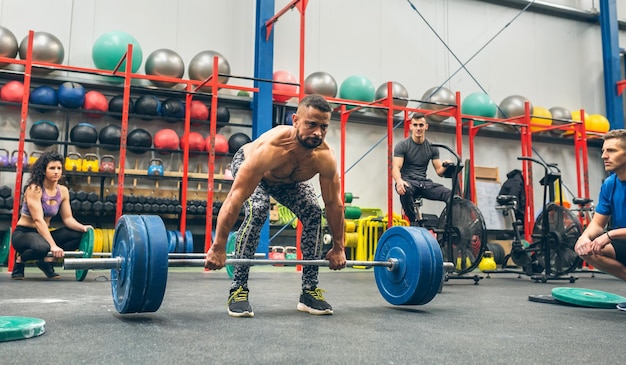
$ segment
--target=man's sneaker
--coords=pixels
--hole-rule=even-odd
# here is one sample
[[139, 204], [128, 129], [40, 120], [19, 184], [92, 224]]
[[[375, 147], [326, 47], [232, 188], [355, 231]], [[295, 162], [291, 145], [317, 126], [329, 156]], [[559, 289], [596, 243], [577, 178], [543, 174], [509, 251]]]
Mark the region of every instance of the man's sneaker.
[[23, 263], [19, 263], [15, 262], [13, 270], [11, 274], [11, 278], [15, 280], [23, 280], [24, 278], [24, 274], [25, 264]]
[[44, 261], [43, 260], [39, 260], [36, 262], [36, 266], [45, 274], [48, 279], [59, 279], [60, 275], [54, 271], [54, 268], [53, 263]]
[[322, 294], [324, 290], [317, 288], [313, 288], [311, 289], [303, 289], [300, 298], [297, 308], [297, 310], [310, 313], [316, 315], [323, 315], [334, 314], [331, 305], [326, 302]]
[[254, 317], [253, 309], [248, 300], [249, 289], [239, 286], [238, 288], [230, 290], [230, 295], [228, 301], [228, 315], [235, 317]]
[[617, 306], [616, 306], [618, 310], [622, 311], [626, 311], [626, 302], [622, 302], [622, 303], [617, 304]]

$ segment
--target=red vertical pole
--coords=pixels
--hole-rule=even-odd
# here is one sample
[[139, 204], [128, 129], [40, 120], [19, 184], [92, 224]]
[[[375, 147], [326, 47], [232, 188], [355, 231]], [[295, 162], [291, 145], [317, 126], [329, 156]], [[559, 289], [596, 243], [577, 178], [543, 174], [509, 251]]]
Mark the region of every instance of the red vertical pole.
[[340, 193], [343, 198], [345, 191], [345, 179], [346, 165], [345, 161], [346, 155], [345, 147], [346, 143], [346, 136], [348, 115], [346, 111], [346, 106], [342, 103], [340, 113], [340, 167], [341, 171], [340, 182]]
[[[28, 34], [27, 54], [24, 73], [23, 90], [21, 110], [20, 129], [19, 133], [18, 150], [16, 168], [16, 180], [14, 188], [14, 198], [12, 210], [11, 232], [14, 232], [19, 218], [19, 209], [21, 200], [22, 180], [22, 174], [24, 166], [24, 151], [26, 124], [28, 116], [28, 109], [30, 90], [30, 85], [32, 69], [32, 52], [34, 35], [34, 31], [30, 30]], [[12, 245], [9, 245], [8, 271], [12, 272], [14, 266], [15, 252]]]
[[[534, 195], [533, 184], [532, 161], [523, 161], [523, 174], [525, 178], [526, 206], [524, 237], [527, 241], [531, 242], [531, 235], [534, 224]], [[529, 129], [530, 119], [530, 112], [529, 103], [525, 102], [525, 115], [523, 120], [524, 124], [521, 128], [522, 156], [527, 157], [532, 157], [532, 134]]]
[[[462, 158], [463, 155], [462, 150], [462, 124], [461, 109], [460, 107], [461, 103], [461, 99], [460, 92], [457, 91], [455, 94], [455, 100], [456, 106], [454, 110], [454, 117], [456, 121], [456, 145], [457, 153], [461, 159], [460, 163], [463, 163]], [[458, 187], [462, 196], [463, 188], [463, 184], [464, 182], [462, 177], [463, 175], [461, 172], [458, 177]]]
[[579, 195], [586, 198], [590, 197], [589, 185], [588, 164], [588, 158], [587, 139], [585, 122], [584, 110], [580, 110], [582, 123], [580, 128], [581, 130], [581, 140], [582, 158], [583, 172], [582, 170], [583, 181], [584, 195]]
[[474, 121], [472, 118], [469, 122], [469, 157], [469, 181], [466, 183], [469, 184], [470, 190], [470, 200], [475, 203], [477, 202], [475, 180], [475, 170], [474, 140], [475, 136], [480, 128], [474, 127]]
[[189, 140], [190, 126], [191, 110], [192, 94], [190, 93], [191, 89], [191, 84], [188, 83], [186, 88], [187, 92], [185, 99], [186, 106], [185, 111], [184, 130], [182, 138], [184, 142], [183, 145], [183, 168], [181, 186], [180, 203], [181, 201], [182, 210], [180, 216], [180, 230], [183, 238], [187, 236], [185, 234], [186, 230], [186, 211], [188, 183], [189, 149]]
[[120, 149], [117, 195], [116, 208], [116, 224], [122, 215], [123, 207], [124, 180], [125, 172], [126, 155], [128, 126], [128, 108], [130, 97], [131, 74], [132, 70], [132, 44], [128, 43], [127, 48], [125, 70], [125, 74], [123, 86], [123, 103], [121, 128]]
[[215, 136], [217, 132], [217, 125], [218, 89], [218, 61], [219, 61], [218, 57], [214, 57], [213, 62], [213, 73], [211, 78], [209, 81], [211, 88], [212, 95], [211, 97], [210, 120], [210, 147], [208, 157], [208, 170], [207, 193], [207, 206], [211, 204], [211, 213], [210, 215], [207, 209], [206, 220], [205, 252], [210, 249], [212, 242], [212, 227], [213, 225], [212, 206], [214, 194], [214, 180], [215, 158]]
[[306, 7], [309, 0], [302, 0], [296, 5], [300, 12], [300, 38], [299, 61], [299, 101], [304, 97], [304, 82], [305, 78], [304, 74], [305, 49], [305, 31]]
[[387, 132], [388, 136], [387, 151], [387, 155], [388, 187], [388, 216], [387, 225], [389, 229], [393, 226], [393, 178], [392, 174], [393, 162], [393, 116], [394, 112], [393, 107], [393, 86], [392, 82], [387, 82], [387, 96], [385, 103], [388, 109], [387, 116]]

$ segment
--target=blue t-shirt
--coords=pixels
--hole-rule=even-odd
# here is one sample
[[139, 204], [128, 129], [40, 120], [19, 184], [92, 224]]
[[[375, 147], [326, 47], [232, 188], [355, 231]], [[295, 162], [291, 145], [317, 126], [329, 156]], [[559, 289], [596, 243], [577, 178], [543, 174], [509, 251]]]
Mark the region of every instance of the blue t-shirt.
[[601, 187], [598, 203], [595, 209], [596, 212], [611, 217], [611, 228], [613, 229], [626, 227], [626, 211], [625, 207], [626, 203], [626, 181], [620, 181], [615, 174], [612, 174], [608, 177], [607, 177]]

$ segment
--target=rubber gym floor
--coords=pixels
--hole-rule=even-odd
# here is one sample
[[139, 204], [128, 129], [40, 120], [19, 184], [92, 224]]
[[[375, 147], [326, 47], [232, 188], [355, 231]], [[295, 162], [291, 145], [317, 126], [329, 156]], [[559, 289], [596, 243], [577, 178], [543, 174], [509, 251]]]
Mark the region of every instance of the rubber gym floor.
[[535, 282], [527, 276], [508, 273], [487, 274], [476, 272], [483, 277], [476, 286], [472, 280], [449, 279], [432, 302], [422, 306], [394, 306], [386, 302], [378, 291], [372, 270], [345, 269], [336, 273], [320, 267], [320, 287], [326, 290], [325, 297], [335, 307], [333, 316], [313, 316], [296, 310], [300, 287], [300, 273], [293, 267], [252, 267], [249, 284], [250, 298], [255, 314], [255, 318], [231, 318], [225, 309], [230, 280], [225, 270], [206, 272], [201, 268], [170, 268], [164, 301], [158, 312], [126, 315], [117, 313], [111, 300], [110, 271], [90, 271], [85, 282], [76, 282], [72, 271], [57, 270], [61, 275], [60, 280], [47, 280], [36, 267], [27, 267], [25, 281], [12, 281], [5, 267], [0, 275], [1, 290], [0, 315], [34, 317], [46, 320], [46, 331], [43, 335], [23, 340], [0, 342], [2, 364], [218, 364], [235, 363], [258, 364], [551, 364], [624, 364], [623, 344], [626, 313], [617, 310], [577, 307], [531, 302], [528, 295], [550, 294], [552, 288], [561, 286], [594, 289], [626, 296], [626, 284], [608, 275], [585, 272], [575, 273], [577, 282], [561, 281]]

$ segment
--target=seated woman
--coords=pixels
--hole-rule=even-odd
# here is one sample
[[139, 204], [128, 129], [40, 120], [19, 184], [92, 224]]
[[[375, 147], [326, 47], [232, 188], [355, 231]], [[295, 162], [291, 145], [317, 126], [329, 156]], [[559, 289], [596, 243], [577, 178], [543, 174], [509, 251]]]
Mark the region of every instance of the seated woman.
[[[31, 174], [26, 187], [19, 219], [12, 235], [12, 244], [17, 254], [11, 278], [19, 280], [24, 279], [25, 261], [36, 260], [37, 267], [43, 271], [48, 278], [58, 278], [59, 274], [54, 271], [53, 260], [64, 256], [64, 250], [77, 250], [82, 236], [91, 226], [81, 224], [73, 216], [70, 204], [68, 187], [58, 185], [63, 171], [63, 156], [56, 152], [46, 152], [39, 157], [31, 167]], [[59, 213], [65, 227], [50, 231], [50, 223], [52, 218]], [[50, 251], [53, 257], [47, 256]]]

